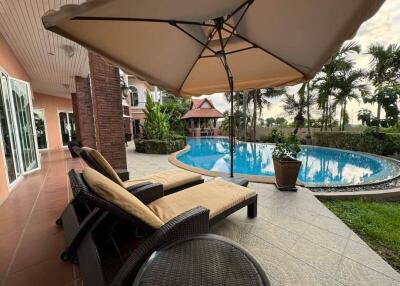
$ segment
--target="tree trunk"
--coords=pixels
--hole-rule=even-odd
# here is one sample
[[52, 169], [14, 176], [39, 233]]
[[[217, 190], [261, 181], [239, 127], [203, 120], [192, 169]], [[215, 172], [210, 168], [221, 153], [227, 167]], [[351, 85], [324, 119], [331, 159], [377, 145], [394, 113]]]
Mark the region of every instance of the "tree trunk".
[[253, 126], [252, 126], [253, 128], [252, 141], [255, 142], [256, 136], [256, 127], [257, 111], [257, 93], [255, 92], [253, 96]]
[[325, 117], [325, 103], [324, 103], [322, 108], [322, 112], [321, 125], [320, 131], [323, 131], [324, 127]]
[[378, 103], [377, 112], [377, 116], [378, 126], [380, 126], [380, 122], [381, 112], [381, 105], [382, 104]]
[[244, 121], [244, 141], [247, 141], [247, 123], [248, 125], [247, 120], [247, 97], [248, 93], [246, 92], [244, 92], [244, 118], [245, 116]]
[[343, 113], [342, 126], [342, 130], [343, 132], [345, 128], [345, 124], [346, 110], [346, 103], [347, 103], [345, 100], [343, 108]]
[[326, 109], [325, 114], [325, 131], [329, 130], [328, 129], [329, 113], [329, 97], [328, 95], [325, 105], [326, 105], [325, 108]]
[[309, 82], [308, 82], [306, 86], [307, 88], [307, 122], [308, 136], [312, 135], [311, 134], [310, 127], [310, 97]]

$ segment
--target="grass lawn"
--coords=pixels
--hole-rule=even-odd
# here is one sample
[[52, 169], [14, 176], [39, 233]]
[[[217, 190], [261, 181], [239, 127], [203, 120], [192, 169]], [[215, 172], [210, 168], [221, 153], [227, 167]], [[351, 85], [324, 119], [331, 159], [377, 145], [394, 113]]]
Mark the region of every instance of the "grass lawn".
[[324, 201], [323, 203], [366, 242], [373, 249], [398, 271], [400, 272], [400, 202], [370, 202], [362, 200], [354, 200], [350, 201]]

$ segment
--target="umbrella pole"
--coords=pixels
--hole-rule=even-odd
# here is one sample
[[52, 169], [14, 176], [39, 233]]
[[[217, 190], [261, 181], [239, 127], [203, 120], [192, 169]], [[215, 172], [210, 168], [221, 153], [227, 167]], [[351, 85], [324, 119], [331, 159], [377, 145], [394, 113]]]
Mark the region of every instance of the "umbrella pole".
[[227, 61], [225, 50], [224, 51], [225, 46], [222, 35], [222, 31], [224, 22], [224, 20], [221, 16], [220, 18], [214, 19], [215, 27], [218, 33], [221, 50], [216, 52], [216, 56], [220, 59], [223, 65], [226, 72], [230, 90], [231, 102], [231, 107], [229, 119], [229, 129], [230, 157], [230, 177], [233, 178], [234, 176], [233, 172], [234, 160], [234, 132], [234, 110], [233, 106], [234, 106], [233, 102], [234, 100], [233, 96], [234, 86], [233, 77]]
[[234, 177], [233, 172], [233, 166], [234, 146], [235, 142], [234, 137], [234, 130], [235, 126], [234, 121], [233, 98], [233, 77], [230, 75], [228, 78], [230, 89], [231, 103], [231, 107], [229, 119], [230, 127], [230, 133], [229, 137], [230, 141], [230, 177], [232, 178]]

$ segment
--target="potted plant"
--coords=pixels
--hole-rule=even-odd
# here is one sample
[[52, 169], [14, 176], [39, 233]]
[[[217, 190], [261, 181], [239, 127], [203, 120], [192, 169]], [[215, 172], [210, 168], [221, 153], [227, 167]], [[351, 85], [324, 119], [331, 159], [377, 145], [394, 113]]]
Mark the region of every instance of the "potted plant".
[[299, 139], [294, 135], [292, 135], [287, 138], [283, 138], [282, 142], [276, 144], [272, 154], [274, 166], [275, 173], [276, 183], [277, 188], [282, 191], [297, 191], [296, 184], [297, 179], [298, 175], [301, 165], [301, 161], [297, 160], [296, 155], [300, 152]]

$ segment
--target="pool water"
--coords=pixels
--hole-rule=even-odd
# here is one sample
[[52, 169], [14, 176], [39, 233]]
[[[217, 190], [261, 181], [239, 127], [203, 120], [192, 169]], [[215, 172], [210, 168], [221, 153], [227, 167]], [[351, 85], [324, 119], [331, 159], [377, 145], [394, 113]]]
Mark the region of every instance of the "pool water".
[[[369, 183], [374, 183], [397, 177], [400, 173], [400, 169], [398, 165], [391, 160], [380, 157], [362, 153], [337, 149], [312, 146], [302, 146], [301, 151], [296, 157], [303, 162], [299, 174], [299, 180], [303, 182], [306, 186], [334, 186], [357, 185]], [[187, 141], [191, 149], [178, 155], [177, 159], [183, 163], [191, 166], [217, 172], [229, 173], [230, 160], [229, 151], [229, 143], [227, 139], [223, 138], [191, 138]], [[273, 144], [237, 142], [235, 147], [234, 162], [234, 173], [246, 175], [267, 176], [274, 176], [274, 170], [272, 156]]]

